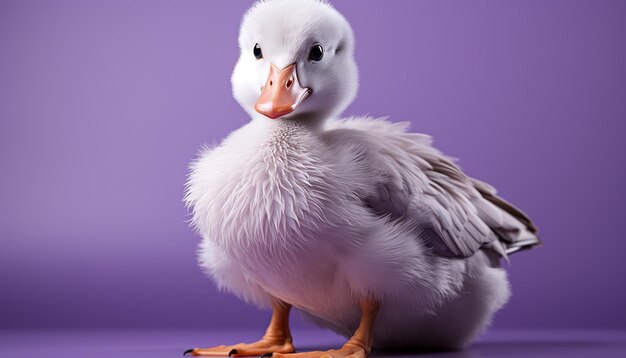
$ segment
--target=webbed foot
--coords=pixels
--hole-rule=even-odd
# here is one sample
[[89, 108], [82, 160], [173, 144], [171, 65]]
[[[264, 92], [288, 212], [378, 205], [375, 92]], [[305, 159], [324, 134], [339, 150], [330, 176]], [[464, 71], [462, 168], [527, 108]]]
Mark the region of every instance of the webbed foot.
[[286, 354], [296, 352], [291, 339], [276, 339], [264, 337], [264, 338], [256, 342], [248, 344], [242, 343], [228, 346], [222, 345], [209, 348], [194, 348], [186, 350], [182, 355], [201, 356], [225, 356], [232, 357], [255, 356], [263, 355], [268, 353]]
[[284, 354], [279, 352], [263, 354], [259, 358], [367, 358], [367, 351], [362, 345], [356, 342], [348, 341], [344, 346], [339, 349], [333, 349], [325, 351], [317, 351], [298, 353]]

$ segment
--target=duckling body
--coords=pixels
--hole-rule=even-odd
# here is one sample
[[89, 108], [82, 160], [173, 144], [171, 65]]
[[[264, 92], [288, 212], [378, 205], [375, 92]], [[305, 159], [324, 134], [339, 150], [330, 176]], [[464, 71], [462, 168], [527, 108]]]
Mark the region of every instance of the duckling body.
[[341, 119], [337, 116], [356, 94], [356, 69], [352, 56], [353, 36], [346, 20], [326, 3], [314, 0], [283, 1], [275, 0], [257, 3], [244, 18], [240, 38], [241, 56], [233, 74], [234, 96], [253, 119], [214, 147], [205, 149], [191, 166], [185, 199], [193, 214], [192, 223], [203, 238], [198, 255], [201, 265], [220, 287], [261, 308], [273, 307], [272, 321], [264, 338], [256, 343], [189, 350], [194, 355], [253, 355], [273, 352], [277, 358], [294, 351], [288, 327], [289, 307], [294, 307], [320, 325], [350, 338], [340, 351], [303, 353], [299, 358], [326, 356], [366, 356], [372, 347], [392, 349], [417, 348], [459, 349], [467, 345], [486, 325], [511, 295], [506, 273], [500, 266], [500, 258], [508, 259], [508, 254], [540, 244], [535, 229], [526, 215], [497, 196], [492, 186], [466, 176], [454, 162], [433, 147], [429, 136], [407, 132], [407, 124], [366, 117]]
[[[509, 296], [508, 281], [493, 249], [482, 249], [467, 258], [441, 256], [417, 222], [406, 219], [413, 214], [401, 213], [398, 218], [380, 216], [372, 206], [373, 201], [384, 202], [379, 189], [392, 187], [392, 172], [378, 163], [384, 150], [378, 142], [383, 141], [388, 152], [411, 153], [416, 168], [434, 158], [450, 160], [431, 147], [429, 137], [405, 132], [405, 125], [367, 118], [330, 122], [326, 130], [313, 131], [299, 122], [255, 120], [231, 134], [220, 146], [205, 151], [193, 165], [187, 200], [195, 208], [194, 220], [204, 238], [200, 253], [201, 263], [219, 286], [260, 307], [269, 307], [273, 297], [288, 302], [319, 324], [348, 337], [358, 325], [360, 314], [354, 294], [370, 294], [385, 302], [378, 314], [373, 346], [398, 349], [403, 347], [458, 348], [463, 346], [488, 323], [493, 313], [505, 303]], [[429, 184], [415, 182], [402, 210], [412, 210], [410, 202], [419, 203], [423, 196], [418, 187]], [[429, 153], [423, 159], [419, 153]]]

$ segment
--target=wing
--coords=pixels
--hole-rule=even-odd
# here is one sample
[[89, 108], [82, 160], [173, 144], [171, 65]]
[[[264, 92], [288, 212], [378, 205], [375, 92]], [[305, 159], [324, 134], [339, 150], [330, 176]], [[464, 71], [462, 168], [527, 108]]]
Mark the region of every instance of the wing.
[[407, 132], [408, 123], [390, 123], [383, 119], [354, 118], [331, 122], [326, 129], [340, 131], [357, 138], [362, 144], [358, 149], [361, 158], [365, 158], [372, 169], [383, 173], [375, 184], [375, 189], [365, 198], [364, 203], [376, 214], [394, 220], [403, 220], [411, 223], [419, 237], [439, 255], [453, 257], [469, 257], [481, 248], [490, 248], [505, 257], [510, 253], [539, 245], [540, 241], [535, 234], [537, 230], [525, 214], [496, 195], [495, 189], [488, 184], [469, 177], [455, 164], [453, 159], [444, 155], [432, 146], [432, 140], [426, 135]]

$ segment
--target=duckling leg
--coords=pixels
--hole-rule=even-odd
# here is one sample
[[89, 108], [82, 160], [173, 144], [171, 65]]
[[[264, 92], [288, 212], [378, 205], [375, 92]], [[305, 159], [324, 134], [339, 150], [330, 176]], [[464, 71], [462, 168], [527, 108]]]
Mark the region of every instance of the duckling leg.
[[361, 299], [361, 306], [362, 314], [359, 326], [352, 337], [338, 350], [318, 351], [290, 354], [272, 353], [265, 354], [260, 358], [352, 358], [365, 358], [370, 353], [373, 342], [373, 326], [379, 308], [379, 304], [373, 300], [369, 299]]
[[289, 327], [289, 313], [292, 306], [282, 301], [277, 301], [273, 303], [273, 314], [269, 325], [264, 336], [257, 342], [247, 344], [243, 343], [227, 346], [223, 345], [210, 348], [195, 348], [185, 351], [183, 355], [191, 354], [193, 356], [226, 356], [230, 357], [247, 356], [257, 356], [272, 352], [285, 353], [290, 353], [295, 352]]

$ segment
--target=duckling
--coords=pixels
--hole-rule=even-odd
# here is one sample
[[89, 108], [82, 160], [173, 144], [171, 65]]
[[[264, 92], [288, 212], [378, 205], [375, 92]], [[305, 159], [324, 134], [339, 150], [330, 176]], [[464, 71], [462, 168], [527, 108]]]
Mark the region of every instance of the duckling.
[[[493, 316], [510, 298], [509, 281], [500, 261], [512, 253], [540, 245], [535, 226], [523, 212], [501, 199], [491, 185], [467, 176], [452, 160], [433, 147], [430, 136], [409, 132], [406, 124], [368, 117], [338, 117], [356, 96], [358, 81], [353, 32], [347, 20], [327, 2], [318, 0], [272, 0], [256, 2], [243, 18], [239, 36], [240, 56], [232, 75], [233, 96], [250, 117], [249, 122], [226, 137], [219, 145], [204, 149], [191, 165], [184, 199], [192, 214], [191, 224], [202, 237], [198, 255], [200, 264], [220, 289], [230, 292], [249, 303], [273, 312], [264, 337], [253, 343], [191, 349], [184, 353], [199, 356], [260, 356], [277, 358], [366, 357], [373, 348], [402, 350], [417, 349], [462, 349], [487, 327]], [[344, 346], [330, 351], [296, 353], [289, 325], [290, 309], [298, 310], [311, 320], [348, 338]]]

